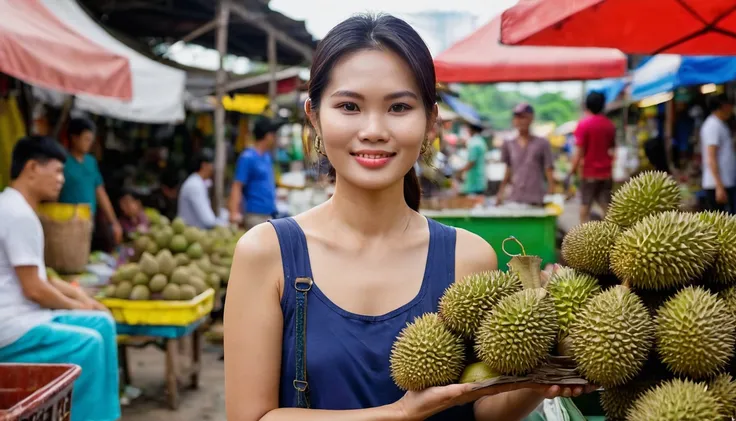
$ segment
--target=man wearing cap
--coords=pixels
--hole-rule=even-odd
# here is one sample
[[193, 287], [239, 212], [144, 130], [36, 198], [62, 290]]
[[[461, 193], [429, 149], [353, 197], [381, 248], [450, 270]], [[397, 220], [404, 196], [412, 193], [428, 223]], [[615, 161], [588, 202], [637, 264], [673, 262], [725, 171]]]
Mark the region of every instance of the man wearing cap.
[[235, 170], [234, 179], [230, 193], [229, 208], [231, 222], [242, 223], [247, 230], [274, 217], [277, 212], [276, 201], [276, 186], [271, 151], [276, 141], [276, 133], [284, 123], [264, 118], [256, 122], [253, 129], [255, 144], [242, 152], [237, 161]]
[[182, 184], [178, 199], [177, 210], [178, 208], [178, 216], [188, 225], [197, 227], [203, 229], [210, 229], [218, 225], [222, 225], [223, 221], [219, 220], [212, 208], [210, 197], [208, 191], [208, 182], [212, 177], [214, 170], [213, 163], [214, 157], [211, 149], [203, 149], [197, 157], [194, 163], [193, 171]]
[[[550, 144], [546, 139], [531, 135], [530, 129], [534, 116], [534, 109], [529, 103], [523, 103], [516, 106], [513, 111], [513, 124], [519, 134], [513, 139], [506, 141], [502, 146], [502, 160], [506, 165], [506, 172], [497, 194], [497, 204], [501, 204], [506, 201], [536, 206], [542, 206], [545, 193], [554, 191], [553, 164], [553, 158]], [[506, 189], [509, 184], [512, 190], [510, 194], [506, 197]], [[545, 189], [545, 178], [547, 185]]]

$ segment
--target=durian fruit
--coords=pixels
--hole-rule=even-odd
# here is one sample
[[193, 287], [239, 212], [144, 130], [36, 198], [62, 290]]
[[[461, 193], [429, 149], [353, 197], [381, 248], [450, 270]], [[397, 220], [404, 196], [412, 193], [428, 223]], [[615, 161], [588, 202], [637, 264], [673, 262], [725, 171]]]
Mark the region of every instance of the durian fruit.
[[736, 216], [730, 215], [721, 211], [705, 211], [697, 214], [701, 220], [715, 229], [717, 234], [718, 255], [714, 263], [711, 277], [714, 281], [729, 285], [736, 283]]
[[638, 375], [648, 358], [654, 339], [654, 326], [651, 316], [639, 297], [632, 292], [626, 285], [618, 285], [591, 298], [579, 313], [570, 328], [569, 336], [572, 356], [580, 373], [592, 383], [608, 388], [623, 385]]
[[576, 315], [587, 301], [593, 296], [599, 293], [601, 288], [596, 278], [585, 273], [577, 271], [571, 268], [563, 267], [553, 274], [547, 287], [557, 312], [559, 331], [558, 339], [561, 340], [567, 336], [569, 327], [574, 320]]
[[732, 317], [736, 318], [736, 287], [732, 287], [721, 291], [718, 294], [719, 298], [721, 299], [726, 306], [729, 312], [731, 313]]
[[723, 406], [708, 390], [707, 386], [703, 383], [696, 382], [686, 379], [672, 379], [661, 384], [645, 393], [635, 401], [627, 416], [627, 421], [703, 421], [708, 420], [713, 421], [720, 420]]
[[610, 262], [609, 255], [615, 241], [621, 231], [619, 227], [613, 223], [602, 221], [590, 221], [572, 228], [563, 238], [561, 249], [562, 256], [567, 266], [596, 275], [604, 275], [610, 273]]
[[508, 264], [511, 270], [518, 275], [524, 289], [502, 299], [482, 322], [476, 334], [475, 352], [479, 359], [493, 370], [506, 375], [523, 375], [540, 365], [545, 359], [554, 343], [559, 328], [553, 302], [546, 290], [542, 287], [540, 266], [541, 260], [538, 256], [514, 256]]
[[521, 289], [521, 284], [517, 275], [510, 272], [504, 272], [496, 270], [473, 274], [453, 284], [446, 289], [439, 303], [439, 315], [444, 324], [452, 330], [467, 339], [471, 339], [483, 319], [498, 302], [502, 298]]
[[393, 344], [390, 356], [390, 369], [392, 378], [397, 386], [403, 390], [421, 390], [434, 386], [446, 385], [456, 382], [461, 375], [465, 366], [465, 347], [463, 339], [444, 325], [436, 313], [426, 313], [410, 323], [402, 330]]
[[633, 177], [613, 193], [606, 215], [605, 220], [614, 223], [623, 228], [630, 227], [647, 216], [663, 212], [678, 210], [681, 202], [681, 191], [676, 181], [665, 172], [657, 171], [648, 171]]
[[611, 269], [618, 278], [628, 282], [632, 287], [650, 290], [660, 290], [684, 285], [700, 277], [713, 263], [717, 255], [716, 231], [693, 214], [676, 211], [671, 211], [645, 217], [620, 235], [617, 239], [611, 252]]
[[729, 421], [734, 418], [736, 418], [736, 383], [731, 375], [723, 373], [719, 375], [707, 382], [709, 392], [723, 405], [721, 414], [724, 421]]
[[686, 287], [659, 308], [656, 318], [656, 347], [661, 360], [673, 373], [687, 376], [693, 379], [701, 379], [711, 376], [726, 366], [733, 355], [736, 342], [736, 325], [724, 302], [714, 294], [699, 287]]
[[606, 420], [613, 421], [622, 421], [626, 419], [627, 412], [629, 411], [635, 401], [656, 384], [653, 382], [632, 382], [619, 386], [605, 389], [600, 392], [600, 400], [601, 406], [604, 411], [606, 416]]

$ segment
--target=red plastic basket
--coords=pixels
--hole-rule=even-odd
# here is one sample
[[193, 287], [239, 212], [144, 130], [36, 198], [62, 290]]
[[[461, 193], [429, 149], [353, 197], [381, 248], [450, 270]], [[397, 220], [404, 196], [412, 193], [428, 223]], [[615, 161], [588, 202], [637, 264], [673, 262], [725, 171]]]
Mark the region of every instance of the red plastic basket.
[[0, 364], [0, 421], [69, 421], [71, 412], [71, 398], [74, 380], [81, 374], [81, 369], [78, 365], [60, 364]]

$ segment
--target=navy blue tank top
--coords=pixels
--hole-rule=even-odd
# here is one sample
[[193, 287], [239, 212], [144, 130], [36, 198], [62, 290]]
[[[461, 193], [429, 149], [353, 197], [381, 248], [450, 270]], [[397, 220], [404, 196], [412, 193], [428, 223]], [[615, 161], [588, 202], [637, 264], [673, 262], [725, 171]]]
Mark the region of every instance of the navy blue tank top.
[[[283, 336], [279, 407], [298, 407], [298, 389], [302, 383], [294, 379], [307, 380], [310, 409], [344, 410], [376, 407], [397, 402], [404, 394], [391, 379], [389, 359], [392, 345], [401, 330], [410, 322], [424, 313], [437, 311], [439, 300], [446, 288], [454, 282], [456, 230], [429, 219], [429, 247], [424, 276], [419, 293], [407, 304], [381, 316], [367, 316], [348, 312], [334, 304], [319, 288], [316, 279], [307, 292], [299, 291], [294, 286], [298, 277], [313, 279], [306, 238], [298, 223], [292, 218], [270, 220], [275, 228], [280, 245], [285, 282], [281, 304], [283, 315]], [[474, 420], [472, 403], [463, 406], [455, 407], [434, 416], [430, 420]], [[302, 332], [297, 315], [297, 301], [305, 299], [307, 304], [302, 306], [306, 329]], [[296, 346], [297, 330], [303, 333], [305, 354]], [[297, 377], [297, 364], [306, 368], [306, 378]], [[306, 363], [302, 365], [302, 355]]]

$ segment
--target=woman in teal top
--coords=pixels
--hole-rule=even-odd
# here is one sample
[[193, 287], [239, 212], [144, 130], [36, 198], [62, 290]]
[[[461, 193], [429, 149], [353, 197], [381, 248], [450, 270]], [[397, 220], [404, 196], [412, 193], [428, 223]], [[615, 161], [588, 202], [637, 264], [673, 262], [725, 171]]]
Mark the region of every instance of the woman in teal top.
[[437, 110], [432, 56], [416, 32], [403, 21], [390, 16], [355, 16], [336, 26], [319, 44], [314, 59], [305, 110], [316, 133], [315, 150], [328, 157], [336, 173], [335, 193], [327, 202], [293, 218], [275, 220], [255, 226], [240, 239], [234, 255], [225, 310], [225, 358], [227, 419], [231, 421], [284, 420], [319, 421], [444, 420], [522, 420], [547, 397], [582, 394], [582, 388], [560, 390], [559, 386], [506, 385], [471, 392], [471, 384], [457, 384], [404, 394], [391, 380], [389, 360], [391, 346], [405, 324], [423, 313], [437, 311], [440, 296], [450, 284], [474, 272], [497, 269], [497, 257], [489, 244], [476, 235], [432, 221], [419, 214], [420, 190], [413, 167], [420, 155], [428, 152]]

